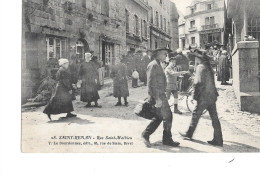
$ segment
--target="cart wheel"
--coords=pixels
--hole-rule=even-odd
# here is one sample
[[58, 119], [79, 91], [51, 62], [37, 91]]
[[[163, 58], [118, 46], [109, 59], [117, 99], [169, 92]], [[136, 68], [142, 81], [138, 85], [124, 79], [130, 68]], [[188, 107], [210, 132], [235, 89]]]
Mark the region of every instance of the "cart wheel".
[[[194, 111], [192, 110], [194, 110], [197, 103], [196, 100], [193, 100], [192, 96], [188, 96], [187, 94], [186, 99], [186, 105], [189, 111], [192, 112]], [[202, 114], [205, 114], [207, 111], [208, 110], [204, 110]]]

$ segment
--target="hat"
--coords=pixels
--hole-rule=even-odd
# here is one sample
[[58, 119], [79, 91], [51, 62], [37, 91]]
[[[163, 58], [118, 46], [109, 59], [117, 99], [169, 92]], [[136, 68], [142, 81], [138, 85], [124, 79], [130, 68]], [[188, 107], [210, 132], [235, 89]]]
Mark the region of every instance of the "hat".
[[97, 60], [99, 58], [97, 56], [93, 56], [92, 59], [93, 60]]
[[169, 61], [173, 60], [177, 60], [177, 58], [175, 57], [171, 57], [170, 56]]
[[202, 60], [208, 60], [209, 58], [206, 54], [206, 50], [202, 49], [195, 49], [193, 53], [190, 54], [192, 54], [198, 58], [200, 58]]
[[59, 59], [59, 66], [60, 66], [66, 63], [70, 63], [69, 62], [67, 59], [63, 58], [60, 58], [62, 59]]
[[86, 54], [85, 52], [85, 57], [91, 58], [92, 54], [88, 52]]
[[169, 58], [177, 56], [177, 52], [170, 52], [169, 54]]
[[182, 49], [180, 48], [179, 48], [175, 51], [178, 53], [182, 53]]
[[224, 49], [221, 53], [221, 54], [226, 55], [227, 55], [227, 51], [225, 50]]
[[167, 51], [168, 53], [172, 51], [171, 50], [167, 48], [159, 48], [157, 49], [156, 49], [152, 51], [152, 55], [153, 55], [160, 51]]

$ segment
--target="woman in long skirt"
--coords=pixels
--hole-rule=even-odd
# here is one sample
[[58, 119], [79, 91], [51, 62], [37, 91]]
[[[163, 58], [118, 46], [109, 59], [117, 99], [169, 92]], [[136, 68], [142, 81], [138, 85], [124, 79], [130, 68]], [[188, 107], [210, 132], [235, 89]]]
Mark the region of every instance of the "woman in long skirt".
[[100, 98], [98, 92], [98, 88], [97, 84], [98, 76], [97, 70], [94, 64], [90, 61], [91, 57], [92, 57], [90, 53], [86, 53], [85, 56], [85, 62], [81, 64], [79, 71], [79, 79], [81, 83], [81, 91], [80, 100], [87, 103], [86, 107], [91, 107], [91, 102], [93, 102], [95, 103], [94, 107], [100, 107], [102, 106], [98, 105], [98, 99]]
[[60, 67], [57, 73], [56, 78], [58, 82], [54, 93], [46, 107], [43, 112], [43, 113], [47, 114], [49, 119], [51, 120], [51, 115], [54, 114], [54, 115], [62, 113], [67, 113], [67, 117], [75, 117], [77, 116], [71, 113], [74, 109], [72, 103], [73, 95], [72, 97], [72, 92], [73, 86], [71, 82], [71, 75], [69, 69], [68, 70], [69, 65], [69, 61], [66, 59], [59, 59], [59, 65]]

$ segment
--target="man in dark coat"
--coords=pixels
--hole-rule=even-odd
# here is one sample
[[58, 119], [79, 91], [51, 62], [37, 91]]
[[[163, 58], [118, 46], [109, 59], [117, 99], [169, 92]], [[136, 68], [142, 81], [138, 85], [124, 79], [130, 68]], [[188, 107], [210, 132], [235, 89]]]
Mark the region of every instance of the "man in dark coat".
[[141, 65], [140, 76], [140, 80], [143, 81], [145, 86], [147, 85], [147, 78], [146, 71], [147, 67], [150, 62], [150, 60], [147, 54], [147, 52], [144, 52], [142, 57], [141, 60]]
[[101, 74], [100, 69], [102, 67], [102, 63], [98, 61], [98, 60], [97, 56], [94, 56], [92, 57], [90, 62], [94, 65], [97, 71], [96, 70], [97, 76], [97, 88], [100, 89], [101, 89], [100, 81], [99, 74], [100, 72]]
[[67, 117], [73, 117], [77, 116], [71, 113], [74, 109], [72, 103], [72, 91], [73, 87], [71, 79], [71, 75], [69, 69], [69, 61], [66, 59], [59, 59], [59, 63], [60, 67], [57, 73], [56, 78], [58, 82], [55, 89], [54, 93], [44, 110], [43, 113], [47, 114], [49, 119], [51, 120], [51, 114], [54, 114], [67, 113]]
[[85, 62], [82, 63], [79, 70], [79, 79], [81, 83], [81, 91], [80, 100], [87, 103], [86, 107], [91, 107], [91, 102], [95, 102], [95, 107], [101, 107], [97, 102], [100, 97], [99, 96], [97, 86], [98, 75], [97, 70], [94, 64], [90, 61], [91, 57], [92, 57], [90, 53], [85, 53]]
[[188, 71], [189, 69], [189, 61], [187, 57], [182, 54], [182, 50], [180, 48], [176, 50], [177, 54], [176, 59], [178, 60], [176, 60], [178, 64], [181, 68], [181, 71]]
[[126, 56], [126, 61], [127, 59], [126, 63], [128, 72], [128, 76], [131, 76], [134, 68], [133, 53], [133, 51], [129, 51]]
[[165, 48], [166, 49], [158, 49], [154, 51], [153, 52], [152, 57], [155, 59], [151, 62], [150, 62], [147, 68], [147, 72], [148, 92], [150, 100], [150, 103], [155, 105], [157, 112], [156, 117], [154, 118], [143, 132], [142, 134], [142, 138], [144, 142], [147, 147], [151, 147], [151, 145], [149, 139], [150, 135], [155, 132], [155, 131], [163, 120], [163, 129], [164, 127], [163, 135], [163, 139], [162, 141], [164, 145], [174, 146], [178, 146], [179, 144], [178, 142], [174, 142], [172, 138], [171, 130], [172, 126], [172, 113], [165, 93], [166, 91], [166, 84], [167, 86], [166, 77], [164, 71], [161, 65], [161, 62], [165, 61], [167, 54], [169, 50]]
[[218, 117], [217, 111], [216, 108], [216, 103], [218, 95], [218, 93], [215, 84], [214, 77], [214, 73], [210, 64], [209, 59], [204, 50], [197, 50], [196, 55], [198, 59], [199, 64], [196, 69], [196, 72], [193, 87], [194, 85], [194, 90], [193, 97], [197, 102], [197, 104], [192, 114], [192, 118], [188, 131], [185, 133], [180, 133], [183, 137], [191, 139], [196, 128], [199, 120], [204, 110], [207, 109], [210, 115], [212, 122], [212, 123], [214, 130], [214, 137], [212, 141], [208, 141], [209, 144], [220, 146], [223, 146], [223, 141], [221, 127]]
[[229, 68], [230, 66], [229, 61], [227, 55], [227, 51], [225, 50], [224, 49], [221, 53], [221, 54], [219, 58], [218, 65], [219, 65], [218, 74], [217, 79], [218, 77], [218, 81], [221, 81], [221, 85], [225, 85], [229, 84], [226, 82], [229, 81], [230, 74], [229, 72]]
[[113, 96], [119, 99], [115, 106], [120, 106], [122, 105], [121, 101], [121, 97], [123, 97], [124, 98], [125, 106], [128, 106], [127, 98], [129, 95], [128, 85], [127, 76], [127, 68], [125, 64], [126, 59], [122, 59], [118, 64], [113, 67], [112, 68], [111, 73], [110, 75], [112, 79], [113, 77]]

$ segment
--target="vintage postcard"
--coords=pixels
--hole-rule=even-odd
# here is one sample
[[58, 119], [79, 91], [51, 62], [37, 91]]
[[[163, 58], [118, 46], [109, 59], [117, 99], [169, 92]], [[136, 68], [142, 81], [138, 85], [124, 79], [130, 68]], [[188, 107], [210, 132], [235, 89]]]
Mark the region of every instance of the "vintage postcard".
[[195, 153], [260, 152], [260, 50], [259, 45], [260, 33], [260, 0], [254, 0], [22, 0], [22, 40], [21, 75], [22, 109], [21, 118], [22, 126], [21, 151], [27, 153], [169, 153]]

